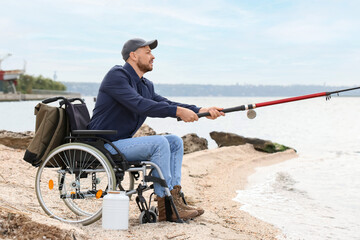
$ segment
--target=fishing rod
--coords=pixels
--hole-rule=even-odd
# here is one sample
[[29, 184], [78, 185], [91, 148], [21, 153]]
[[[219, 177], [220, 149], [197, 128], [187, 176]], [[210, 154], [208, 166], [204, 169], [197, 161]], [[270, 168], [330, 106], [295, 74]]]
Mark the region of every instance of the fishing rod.
[[[306, 95], [294, 97], [287, 98], [276, 100], [258, 103], [245, 105], [235, 106], [237, 107], [226, 108], [220, 111], [226, 113], [238, 111], [244, 111], [248, 110], [247, 115], [248, 119], [254, 119], [256, 116], [256, 112], [252, 109], [268, 106], [290, 102], [292, 102], [302, 100], [319, 97], [326, 96], [326, 100], [330, 100], [332, 94], [338, 94], [342, 92], [351, 91], [355, 90], [360, 89], [360, 87], [356, 87], [352, 88], [345, 89], [329, 92], [322, 92]], [[199, 113], [197, 114], [199, 118], [201, 117], [210, 116], [210, 115], [209, 111], [204, 113]], [[178, 118], [179, 122], [181, 119]]]

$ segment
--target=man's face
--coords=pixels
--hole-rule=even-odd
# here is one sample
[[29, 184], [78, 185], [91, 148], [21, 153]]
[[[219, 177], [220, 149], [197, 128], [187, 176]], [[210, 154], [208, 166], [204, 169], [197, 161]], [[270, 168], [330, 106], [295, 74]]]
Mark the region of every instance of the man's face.
[[141, 71], [145, 73], [149, 71], [152, 71], [153, 67], [153, 61], [155, 58], [152, 54], [149, 46], [145, 46], [145, 47], [138, 48], [135, 52], [137, 56], [137, 61], [136, 63], [138, 67]]

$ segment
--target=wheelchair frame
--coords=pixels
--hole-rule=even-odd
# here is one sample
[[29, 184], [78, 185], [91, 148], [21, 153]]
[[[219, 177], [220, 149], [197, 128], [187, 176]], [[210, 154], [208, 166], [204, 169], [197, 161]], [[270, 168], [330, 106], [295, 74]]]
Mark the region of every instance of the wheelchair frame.
[[[35, 185], [36, 193], [39, 203], [43, 210], [50, 216], [61, 221], [69, 223], [80, 223], [84, 225], [88, 225], [95, 222], [101, 218], [102, 212], [102, 200], [108, 191], [117, 190], [125, 191], [130, 198], [133, 194], [137, 194], [136, 201], [138, 207], [140, 211], [139, 223], [148, 223], [157, 222], [157, 218], [158, 212], [156, 207], [151, 205], [151, 200], [154, 193], [151, 193], [148, 202], [143, 195], [143, 192], [153, 189], [153, 184], [148, 185], [149, 182], [156, 182], [165, 188], [166, 214], [166, 220], [171, 221], [172, 210], [177, 218], [176, 222], [181, 223], [185, 222], [180, 217], [160, 168], [157, 164], [147, 161], [128, 162], [121, 152], [109, 141], [98, 135], [115, 134], [116, 130], [72, 130], [70, 135], [64, 139], [68, 142], [61, 145], [51, 151], [44, 161], [40, 165], [36, 175]], [[60, 100], [72, 102], [80, 99], [67, 99], [63, 97], [58, 97], [44, 100], [43, 103], [48, 103]], [[104, 147], [105, 142], [109, 144], [116, 150], [117, 154], [113, 155]], [[141, 172], [142, 176], [141, 182], [136, 189], [134, 187], [135, 179], [138, 180]], [[156, 178], [151, 175], [153, 170], [157, 171], [160, 177]], [[122, 186], [126, 181], [128, 185], [127, 189]], [[79, 100], [84, 104], [83, 100]]]

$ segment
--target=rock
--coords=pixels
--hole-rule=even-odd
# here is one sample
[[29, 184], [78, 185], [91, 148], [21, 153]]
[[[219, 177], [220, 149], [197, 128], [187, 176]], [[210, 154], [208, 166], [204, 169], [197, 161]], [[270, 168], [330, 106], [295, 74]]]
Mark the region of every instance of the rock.
[[23, 132], [15, 132], [3, 130], [0, 130], [0, 144], [2, 144], [9, 147], [17, 149], [26, 149], [30, 143], [34, 136], [34, 132], [29, 131]]
[[133, 137], [138, 137], [147, 136], [156, 135], [156, 133], [151, 127], [146, 124], [143, 124], [134, 135]]
[[188, 134], [182, 137], [184, 144], [184, 154], [186, 154], [194, 152], [203, 150], [208, 149], [208, 142], [205, 138], [201, 138], [196, 135], [197, 134], [191, 133], [193, 134]]
[[244, 137], [238, 135], [233, 133], [219, 132], [214, 131], [210, 133], [210, 137], [217, 143], [218, 147], [231, 146], [243, 145], [246, 144], [246, 141]]
[[243, 145], [247, 143], [252, 144], [256, 150], [271, 153], [282, 151], [284, 151], [289, 148], [289, 147], [276, 143], [271, 142], [271, 141], [259, 139], [257, 138], [247, 138], [233, 133], [219, 132], [214, 131], [210, 133], [211, 138], [217, 143], [218, 147]]

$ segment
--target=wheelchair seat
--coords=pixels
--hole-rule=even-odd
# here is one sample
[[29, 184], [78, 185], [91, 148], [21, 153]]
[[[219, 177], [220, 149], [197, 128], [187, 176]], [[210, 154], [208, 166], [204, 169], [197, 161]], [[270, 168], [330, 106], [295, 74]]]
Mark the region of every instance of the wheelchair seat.
[[[159, 166], [149, 161], [140, 161], [128, 162], [122, 153], [112, 143], [101, 136], [116, 133], [116, 130], [87, 130], [86, 126], [90, 120], [90, 116], [84, 101], [78, 98], [70, 99], [63, 97], [47, 98], [42, 102], [46, 104], [60, 100], [60, 108], [65, 108], [71, 130], [69, 135], [65, 137], [64, 141], [49, 153], [39, 167], [36, 176], [35, 188], [37, 197], [41, 207], [48, 215], [61, 221], [69, 223], [80, 223], [84, 225], [90, 224], [101, 218], [102, 210], [102, 201], [107, 192], [116, 190], [125, 191], [128, 196], [136, 195], [136, 202], [140, 212], [139, 223], [157, 222], [157, 208], [150, 205], [154, 193], [151, 193], [147, 201], [142, 193], [153, 189], [153, 185], [149, 182], [159, 182], [165, 189], [166, 199], [171, 206], [169, 211], [174, 211], [177, 217], [177, 222], [184, 222], [180, 218], [165, 180]], [[104, 146], [107, 142], [116, 150], [117, 154], [111, 154]], [[153, 170], [158, 171], [160, 178], [156, 178], [151, 175]], [[142, 177], [138, 187], [134, 188], [135, 182]], [[171, 213], [167, 215], [167, 220], [170, 221]], [[73, 102], [81, 102], [76, 104]]]

